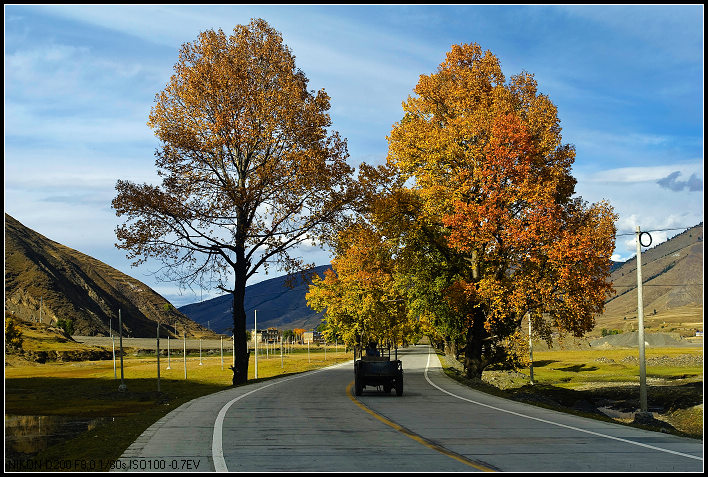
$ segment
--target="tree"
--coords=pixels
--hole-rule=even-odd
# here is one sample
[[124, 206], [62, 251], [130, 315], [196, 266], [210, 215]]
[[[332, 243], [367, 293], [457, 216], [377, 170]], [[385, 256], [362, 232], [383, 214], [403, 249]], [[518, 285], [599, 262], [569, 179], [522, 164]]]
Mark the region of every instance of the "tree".
[[22, 332], [15, 318], [12, 314], [6, 312], [5, 325], [5, 336], [6, 350], [21, 350], [23, 342]]
[[382, 193], [374, 194], [371, 186], [377, 183], [368, 176], [378, 175], [377, 181], [386, 176], [373, 168], [362, 165], [362, 183], [368, 183], [361, 189], [371, 192], [367, 199], [368, 209], [358, 216], [356, 220], [338, 234], [332, 268], [326, 270], [323, 278], [315, 277], [306, 297], [309, 306], [319, 312], [325, 310], [325, 318], [332, 333], [337, 333], [347, 345], [359, 346], [372, 339], [382, 344], [397, 346], [407, 340], [416, 330], [417, 320], [409, 315], [406, 301], [397, 281], [397, 258], [398, 238], [395, 233], [384, 233], [385, 228], [394, 225], [386, 221], [391, 217], [386, 213], [388, 196]]
[[302, 341], [303, 337], [303, 335], [306, 331], [305, 329], [299, 328], [294, 328], [293, 331], [294, 335], [296, 340], [301, 341]]
[[57, 327], [61, 328], [63, 331], [69, 335], [73, 335], [74, 331], [74, 325], [73, 320], [66, 318], [68, 319], [61, 319], [57, 320]]
[[574, 147], [562, 143], [556, 106], [544, 95], [538, 93], [534, 77], [525, 72], [506, 81], [496, 56], [475, 44], [454, 45], [435, 74], [421, 76], [412, 96], [404, 104], [404, 118], [394, 126], [389, 137], [389, 164], [398, 168], [406, 181], [413, 179], [413, 189], [420, 203], [415, 234], [410, 234], [409, 250], [417, 243], [417, 249], [411, 252], [410, 276], [440, 270], [435, 287], [445, 300], [430, 298], [432, 287], [419, 278], [411, 281], [410, 291], [422, 298], [421, 306], [436, 315], [437, 325], [463, 344], [467, 375], [479, 377], [487, 365], [514, 358], [514, 343], [519, 341], [520, 322], [526, 314], [532, 318], [535, 332], [549, 340], [552, 327], [580, 336], [594, 327], [594, 315], [602, 311], [605, 298], [612, 290], [609, 278], [610, 255], [614, 247], [615, 215], [607, 202], [589, 205], [574, 195], [575, 180], [570, 173], [575, 154]]
[[119, 180], [113, 205], [118, 216], [125, 216], [127, 222], [117, 228], [118, 247], [126, 250], [136, 266], [153, 257], [163, 262], [161, 279], [178, 281], [182, 286], [211, 284], [233, 295], [233, 317], [236, 348], [233, 384], [241, 384], [247, 380], [248, 356], [245, 334], [244, 296], [247, 279], [274, 263], [288, 273], [311, 266], [289, 253], [296, 246], [332, 235], [352, 197], [352, 168], [347, 165], [346, 141], [335, 131], [330, 132], [330, 100], [325, 91], [307, 91], [308, 78], [295, 66], [294, 57], [278, 33], [263, 20], [255, 19], [248, 25], [238, 25], [229, 37], [220, 30], [202, 32], [195, 42], [182, 45], [172, 78], [163, 91], [157, 94], [148, 122], [161, 142], [155, 162], [162, 184], [158, 186]]

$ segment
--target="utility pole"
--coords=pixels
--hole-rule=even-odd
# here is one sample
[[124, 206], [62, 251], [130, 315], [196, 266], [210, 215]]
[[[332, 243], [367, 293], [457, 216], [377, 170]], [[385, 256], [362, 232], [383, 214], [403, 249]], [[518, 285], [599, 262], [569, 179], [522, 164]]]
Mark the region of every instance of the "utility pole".
[[160, 349], [159, 345], [160, 339], [160, 326], [158, 321], [157, 326], [156, 351], [157, 361], [157, 391], [159, 394], [160, 390]]
[[112, 346], [113, 361], [114, 375], [114, 380], [117, 379], [116, 361], [115, 352], [115, 337], [111, 332]]
[[[642, 233], [639, 226], [636, 226], [636, 250], [637, 272], [638, 313], [638, 341], [639, 355], [640, 377], [640, 409], [642, 413], [647, 413], [647, 400], [646, 377], [644, 326], [643, 305], [642, 271], [641, 268], [641, 239]], [[652, 243], [650, 239], [649, 245]]]
[[254, 310], [254, 344], [255, 358], [255, 362], [254, 379], [258, 379], [258, 350], [257, 343], [258, 339], [257, 328], [257, 310]]
[[186, 345], [187, 333], [185, 329], [184, 333], [183, 352], [184, 371], [184, 375], [185, 381], [187, 378], [187, 369], [186, 350]]
[[124, 382], [124, 369], [123, 356], [122, 333], [122, 318], [121, 309], [119, 309], [119, 332], [120, 354], [121, 380], [121, 384], [119, 386], [119, 391], [125, 392], [127, 388]]
[[534, 383], [533, 368], [533, 354], [532, 331], [532, 327], [531, 316], [532, 315], [528, 314], [529, 323], [529, 342], [530, 364], [530, 382], [533, 386]]

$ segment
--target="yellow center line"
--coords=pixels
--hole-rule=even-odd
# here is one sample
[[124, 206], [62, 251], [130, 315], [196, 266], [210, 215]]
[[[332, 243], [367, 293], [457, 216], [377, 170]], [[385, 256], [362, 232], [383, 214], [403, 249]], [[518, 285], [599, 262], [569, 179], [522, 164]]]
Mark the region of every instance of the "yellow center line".
[[491, 472], [495, 470], [477, 463], [463, 456], [430, 441], [377, 413], [355, 398], [351, 392], [354, 382], [352, 381], [346, 388], [347, 395], [356, 405], [380, 421], [419, 443], [429, 448], [441, 453], [462, 463], [470, 466], [482, 471]]

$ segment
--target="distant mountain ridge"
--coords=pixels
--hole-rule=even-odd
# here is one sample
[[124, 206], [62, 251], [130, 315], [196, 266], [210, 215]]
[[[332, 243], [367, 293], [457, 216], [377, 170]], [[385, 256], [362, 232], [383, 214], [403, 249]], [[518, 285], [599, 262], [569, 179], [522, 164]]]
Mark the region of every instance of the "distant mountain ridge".
[[[320, 324], [324, 313], [317, 313], [307, 306], [305, 297], [312, 279], [304, 280], [298, 276], [291, 276], [295, 282], [293, 288], [289, 287], [287, 283], [289, 276], [285, 275], [266, 280], [246, 287], [245, 308], [247, 318], [246, 329], [253, 329], [257, 312], [257, 324], [259, 329], [274, 327], [281, 329], [303, 328], [307, 330], [315, 328]], [[209, 300], [180, 307], [179, 310], [194, 321], [218, 333], [230, 333], [233, 326], [232, 305], [232, 297], [229, 293]], [[329, 264], [313, 268], [307, 272], [323, 276], [325, 270], [332, 267]]]
[[[27, 320], [38, 318], [41, 303], [43, 322], [48, 323], [63, 318], [72, 318], [77, 335], [107, 335], [109, 319], [117, 331], [117, 310], [122, 309], [125, 336], [142, 337], [155, 337], [156, 321], [175, 325], [162, 328], [172, 336], [180, 335], [186, 329], [190, 335], [208, 334], [208, 329], [220, 333], [229, 333], [232, 326], [231, 296], [227, 295], [180, 307], [165, 307], [170, 303], [143, 283], [89, 256], [53, 241], [26, 227], [5, 213], [5, 311]], [[702, 323], [703, 289], [703, 222], [672, 238], [642, 252], [643, 294], [645, 313], [685, 310]], [[322, 321], [323, 313], [316, 313], [307, 306], [305, 299], [309, 284], [301, 280], [292, 288], [286, 287], [287, 276], [280, 276], [246, 287], [247, 330], [254, 327], [254, 310], [258, 312], [258, 329], [276, 327], [282, 329], [315, 329]], [[636, 315], [636, 258], [612, 265], [611, 279], [617, 293], [606, 301], [605, 313], [597, 319], [597, 329], [610, 318]], [[311, 270], [321, 276], [331, 265], [322, 265]]]
[[[643, 284], [643, 300], [646, 311], [662, 312], [683, 309], [695, 314], [695, 309], [702, 309], [703, 224], [701, 223], [670, 239], [642, 252]], [[308, 329], [314, 328], [322, 321], [322, 314], [313, 312], [306, 304], [304, 297], [309, 288], [304, 283], [290, 290], [284, 286], [285, 277], [278, 277], [247, 287], [246, 295], [247, 330], [253, 328], [254, 310], [257, 310], [258, 328], [276, 327], [282, 329], [291, 329], [297, 327]], [[602, 326], [603, 319], [621, 317], [625, 315], [636, 315], [636, 257], [626, 262], [613, 262], [610, 277], [617, 293], [606, 301], [605, 313], [597, 319], [597, 328]], [[183, 306], [178, 309], [193, 320], [218, 332], [228, 333], [232, 326], [231, 295], [225, 295], [204, 302]], [[314, 271], [321, 276], [330, 265], [318, 266]]]
[[48, 324], [61, 319], [72, 319], [74, 328], [74, 335], [109, 335], [109, 321], [114, 332], [118, 331], [118, 310], [120, 309], [124, 327], [124, 335], [134, 337], [155, 337], [158, 319], [165, 326], [161, 327], [163, 336], [181, 334], [186, 329], [190, 335], [207, 334], [207, 330], [189, 319], [148, 286], [96, 259], [51, 240], [27, 227], [6, 213], [5, 220], [5, 311], [27, 321], [37, 321], [40, 317], [40, 304], [42, 322]]
[[[703, 223], [701, 222], [672, 238], [642, 252], [643, 304], [646, 312], [658, 313], [679, 309], [702, 309], [703, 299]], [[604, 317], [630, 315], [637, 315], [637, 265], [636, 256], [623, 263], [615, 263], [612, 268], [611, 279], [617, 293], [606, 301]], [[599, 317], [598, 324], [603, 320]]]

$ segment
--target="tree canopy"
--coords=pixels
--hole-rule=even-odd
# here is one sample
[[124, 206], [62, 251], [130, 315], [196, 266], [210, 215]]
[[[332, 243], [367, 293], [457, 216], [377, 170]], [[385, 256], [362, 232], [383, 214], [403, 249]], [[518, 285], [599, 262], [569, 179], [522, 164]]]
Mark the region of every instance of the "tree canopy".
[[306, 298], [309, 306], [318, 311], [326, 310], [325, 318], [330, 329], [340, 335], [348, 345], [360, 346], [372, 340], [385, 345], [399, 345], [414, 331], [409, 321], [405, 301], [396, 284], [395, 265], [390, 242], [369, 224], [360, 221], [353, 224], [339, 234], [338, 251], [336, 258], [332, 262], [332, 268], [326, 270], [323, 278], [315, 277]]
[[244, 291], [247, 279], [272, 264], [288, 272], [313, 266], [288, 253], [299, 244], [309, 244], [334, 234], [352, 198], [353, 170], [347, 163], [347, 141], [330, 129], [330, 98], [324, 90], [309, 91], [306, 75], [295, 66], [295, 58], [278, 33], [262, 19], [235, 27], [231, 35], [212, 30], [202, 31], [196, 41], [182, 45], [172, 78], [157, 96], [148, 123], [160, 141], [155, 163], [162, 185], [138, 184], [125, 180], [118, 181], [113, 206], [118, 216], [126, 216], [126, 222], [117, 228], [118, 247], [127, 250], [136, 264], [155, 256], [164, 263], [163, 277], [187, 285], [208, 283], [234, 294], [234, 330], [238, 347], [233, 384], [245, 382], [248, 363], [245, 335]]
[[[378, 192], [371, 194], [362, 222], [372, 226], [344, 230], [333, 266], [341, 276], [331, 274], [315, 284], [311, 292], [330, 313], [341, 313], [340, 320], [351, 319], [370, 309], [373, 320], [388, 321], [386, 310], [374, 309], [384, 302], [354, 291], [371, 282], [392, 291], [379, 297], [400, 297], [409, 319], [415, 319], [432, 336], [461, 351], [468, 376], [479, 376], [487, 365], [503, 362], [518, 365], [521, 361], [521, 320], [527, 315], [533, 322], [536, 335], [550, 340], [552, 330], [581, 335], [594, 327], [594, 316], [602, 311], [606, 295], [613, 290], [608, 280], [615, 233], [613, 209], [605, 202], [590, 205], [575, 195], [575, 180], [570, 173], [576, 150], [563, 142], [556, 106], [538, 90], [532, 74], [522, 73], [506, 80], [496, 57], [476, 44], [454, 45], [434, 74], [421, 76], [412, 96], [403, 103], [404, 116], [390, 131], [387, 165], [370, 174], [372, 183], [379, 183]], [[385, 269], [389, 275], [376, 275]]]

